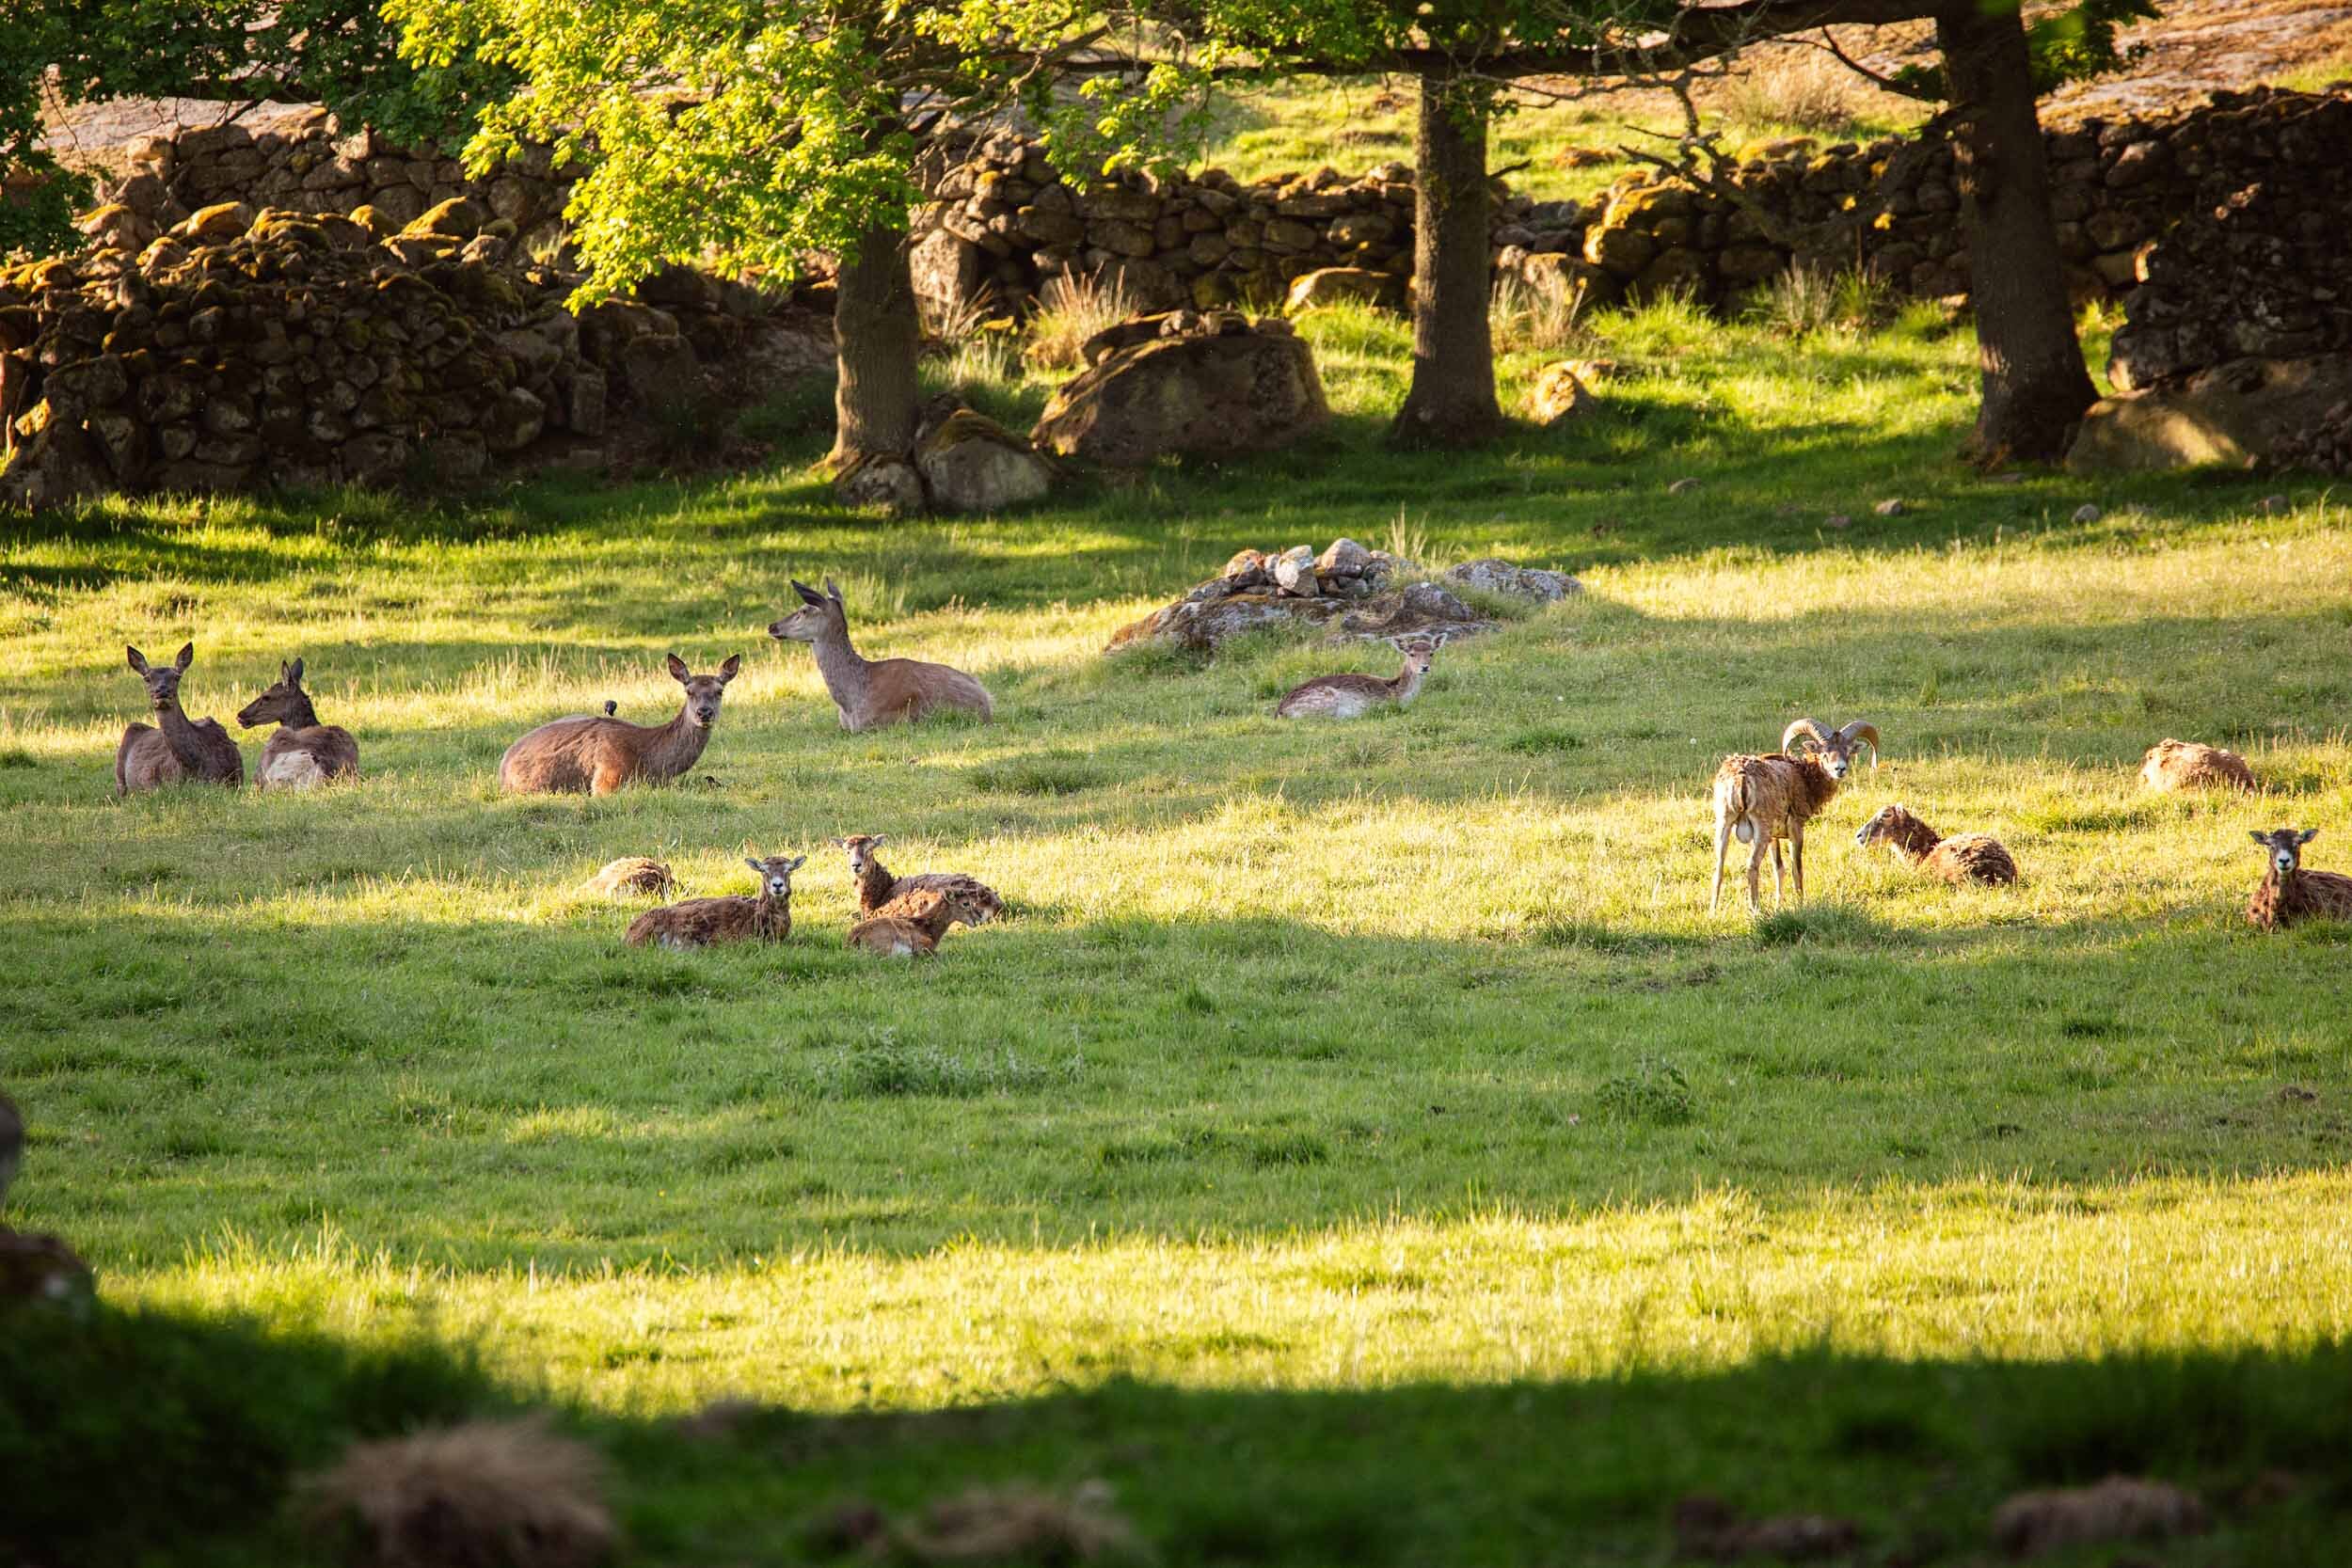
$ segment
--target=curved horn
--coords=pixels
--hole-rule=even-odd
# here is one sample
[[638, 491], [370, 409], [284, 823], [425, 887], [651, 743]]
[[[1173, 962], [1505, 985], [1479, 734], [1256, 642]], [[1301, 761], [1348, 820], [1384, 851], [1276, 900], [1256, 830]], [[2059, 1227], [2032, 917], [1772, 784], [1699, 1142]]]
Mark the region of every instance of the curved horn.
[[1865, 721], [1853, 721], [1845, 725], [1837, 734], [1850, 749], [1858, 742], [1866, 743], [1870, 747], [1874, 769], [1878, 763], [1880, 749], [1879, 733], [1874, 725]]
[[1781, 739], [1780, 748], [1784, 752], [1792, 755], [1800, 754], [1791, 749], [1791, 741], [1801, 736], [1810, 738], [1818, 748], [1826, 749], [1830, 743], [1830, 735], [1818, 721], [1808, 717], [1796, 720], [1788, 726]]

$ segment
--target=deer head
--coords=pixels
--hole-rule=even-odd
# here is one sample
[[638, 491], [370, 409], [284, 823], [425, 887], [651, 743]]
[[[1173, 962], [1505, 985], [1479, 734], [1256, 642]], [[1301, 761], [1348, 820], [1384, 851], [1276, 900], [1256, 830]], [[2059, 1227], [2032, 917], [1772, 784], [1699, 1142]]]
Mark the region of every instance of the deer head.
[[267, 722], [309, 721], [313, 716], [309, 701], [300, 685], [305, 661], [298, 657], [290, 665], [281, 661], [281, 677], [238, 713], [237, 721], [241, 727], [249, 729]]
[[2249, 831], [2249, 835], [2255, 843], [2265, 848], [2277, 874], [2283, 879], [2298, 870], [2300, 847], [2317, 836], [2318, 830], [2296, 830], [2290, 827], [2270, 832]]
[[131, 670], [141, 677], [145, 684], [153, 707], [157, 712], [167, 712], [177, 706], [181, 678], [193, 660], [193, 646], [192, 642], [184, 644], [171, 666], [153, 667], [136, 646], [127, 646], [127, 661]]
[[686, 689], [688, 718], [697, 727], [707, 729], [712, 725], [720, 710], [725, 686], [740, 672], [740, 655], [730, 656], [714, 674], [695, 675], [679, 657], [672, 653], [666, 659], [667, 672]]
[[828, 576], [823, 594], [795, 579], [790, 584], [803, 602], [803, 608], [771, 624], [769, 633], [775, 640], [815, 643], [833, 636], [846, 634], [846, 610], [837, 586]]
[[792, 873], [805, 863], [805, 856], [795, 858], [773, 857], [763, 859], [746, 858], [745, 863], [760, 877], [764, 893], [772, 898], [788, 899]]
[[1792, 721], [1784, 733], [1780, 749], [1790, 757], [1804, 758], [1808, 747], [1819, 753], [1819, 763], [1834, 780], [1845, 779], [1863, 745], [1868, 745], [1874, 768], [1877, 764], [1880, 737], [1874, 725], [1863, 721], [1854, 721], [1834, 733], [1810, 717]]
[[886, 840], [886, 834], [870, 835], [860, 834], [830, 841], [848, 854], [853, 877], [862, 878], [866, 874], [874, 860], [873, 850]]
[[1407, 668], [1414, 676], [1425, 675], [1431, 667], [1437, 648], [1441, 645], [1441, 640], [1430, 638], [1408, 638], [1396, 644], [1406, 663]]

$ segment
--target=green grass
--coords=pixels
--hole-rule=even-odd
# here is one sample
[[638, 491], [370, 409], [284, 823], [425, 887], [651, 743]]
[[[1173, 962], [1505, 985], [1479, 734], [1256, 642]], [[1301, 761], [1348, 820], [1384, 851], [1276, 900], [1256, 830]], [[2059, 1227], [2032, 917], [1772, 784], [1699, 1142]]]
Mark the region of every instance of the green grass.
[[[2234, 1485], [2220, 1437], [2150, 1435], [2076, 1406], [2085, 1388], [2197, 1414], [2228, 1367], [2258, 1368], [2227, 1433], [2334, 1476], [2302, 1391], [2340, 1386], [2352, 1313], [2351, 1059], [2332, 1006], [2351, 931], [2254, 937], [2235, 912], [2259, 871], [2248, 826], [2312, 825], [2321, 866], [2352, 840], [2351, 517], [2318, 485], [2233, 476], [2001, 482], [1953, 464], [1974, 396], [1973, 345], [1922, 321], [1797, 341], [1669, 306], [1593, 324], [1622, 372], [1594, 417], [1465, 459], [1395, 456], [1376, 443], [1406, 373], [1402, 328], [1369, 313], [1308, 318], [1339, 419], [1282, 456], [1074, 483], [1044, 509], [1003, 520], [889, 523], [844, 513], [797, 469], [822, 438], [784, 433], [778, 472], [685, 487], [548, 481], [443, 504], [352, 496], [111, 505], [0, 533], [0, 795], [14, 849], [0, 867], [0, 1075], [35, 1129], [8, 1223], [65, 1233], [101, 1267], [108, 1301], [200, 1325], [243, 1314], [346, 1348], [455, 1338], [501, 1390], [562, 1401], [628, 1464], [632, 1531], [648, 1560], [795, 1560], [802, 1515], [842, 1491], [901, 1504], [958, 1477], [1111, 1478], [1168, 1560], [1400, 1560], [1521, 1559], [1568, 1520], [1604, 1559], [1653, 1558], [1677, 1488], [1955, 1532], [2008, 1483], [2162, 1460]], [[1251, 546], [1334, 536], [1573, 568], [1588, 592], [1445, 651], [1409, 712], [1346, 728], [1276, 721], [1267, 695], [1322, 668], [1386, 668], [1388, 652], [1259, 640], [1216, 660], [1098, 654], [1110, 631]], [[195, 639], [189, 709], [229, 716], [299, 652], [325, 717], [359, 736], [367, 779], [313, 796], [109, 795], [113, 742], [142, 705], [119, 650]], [[1708, 780], [1724, 751], [1768, 749], [1794, 715], [1873, 719], [1886, 748], [1811, 836], [1804, 912], [1707, 915]], [[746, 655], [703, 765], [721, 788], [632, 790], [603, 800], [500, 798], [491, 770], [523, 727], [612, 697], [639, 720], [670, 711], [669, 649], [702, 669]], [[804, 653], [764, 637], [792, 578], [836, 578], [868, 652], [946, 658], [988, 681], [999, 721], [845, 736]], [[607, 858], [660, 854], [692, 895], [749, 890], [741, 853], [806, 853], [788, 945], [688, 955], [622, 947], [628, 911], [579, 891]], [[893, 867], [981, 874], [1014, 909], [913, 967], [843, 950], [854, 895], [832, 836], [887, 832]], [[1950, 891], [1851, 845], [1852, 827], [1899, 798], [1941, 828], [2000, 833], [2026, 873], [2017, 889]], [[2263, 800], [2146, 799], [2133, 778], [2140, 750], [2167, 734], [2235, 745], [2274, 785]], [[767, 1399], [806, 1473], [678, 1449], [659, 1420], [723, 1394]], [[1675, 1464], [1534, 1466], [1481, 1506], [1476, 1456], [1548, 1448], [1563, 1426]], [[2341, 1505], [2324, 1487], [2177, 1560], [2246, 1560]], [[1891, 1408], [1925, 1423], [1898, 1460], [1837, 1456], [1836, 1430], [1890, 1432]], [[401, 1423], [322, 1404], [302, 1440]], [[2028, 1464], [2019, 1445], [2049, 1420], [2095, 1434]], [[1397, 1481], [1444, 1454], [1429, 1501], [1397, 1504]], [[997, 382], [998, 407], [1035, 408], [1042, 384]]]

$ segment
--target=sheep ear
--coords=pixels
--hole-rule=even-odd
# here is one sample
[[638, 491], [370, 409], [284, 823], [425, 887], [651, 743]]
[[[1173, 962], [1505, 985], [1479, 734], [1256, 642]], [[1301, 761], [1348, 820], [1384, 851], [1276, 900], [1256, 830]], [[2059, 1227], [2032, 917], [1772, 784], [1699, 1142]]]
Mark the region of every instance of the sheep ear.
[[732, 655], [719, 668], [718, 676], [723, 684], [731, 681], [739, 672], [741, 665], [740, 655]]
[[796, 871], [806, 862], [806, 855], [793, 859], [785, 867], [787, 874]]
[[175, 659], [175, 667], [183, 672], [193, 663], [193, 644], [191, 641], [183, 646]]
[[2269, 839], [2268, 835], [2259, 831], [2249, 831], [2249, 836], [2255, 844], [2267, 846]]
[[298, 656], [293, 662], [287, 675], [290, 684], [299, 685], [304, 673], [305, 660]]
[[149, 671], [149, 663], [142, 652], [135, 646], [126, 645], [127, 661], [130, 669], [135, 673], [143, 676]]
[[2319, 829], [2303, 830], [2299, 834], [2297, 840], [2298, 844], [2308, 844], [2318, 836]]
[[673, 652], [665, 657], [665, 667], [672, 677], [682, 683], [691, 678], [689, 666]]
[[755, 859], [745, 857], [743, 863], [757, 874], [764, 876], [766, 872], [766, 868], [762, 863]]
[[887, 834], [876, 834], [870, 836], [868, 840], [869, 847], [878, 846], [885, 842]]

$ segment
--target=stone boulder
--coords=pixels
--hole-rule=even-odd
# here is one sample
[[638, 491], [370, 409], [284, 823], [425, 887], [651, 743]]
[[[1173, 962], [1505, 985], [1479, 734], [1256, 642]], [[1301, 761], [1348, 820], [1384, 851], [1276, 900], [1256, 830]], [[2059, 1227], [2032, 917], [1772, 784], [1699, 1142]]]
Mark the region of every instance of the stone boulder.
[[853, 462], [834, 478], [834, 490], [842, 504], [855, 508], [876, 508], [895, 516], [916, 515], [925, 510], [925, 498], [921, 480], [914, 467], [902, 458], [871, 453]]
[[1569, 361], [1558, 361], [1541, 369], [1525, 400], [1527, 417], [1547, 428], [1591, 413], [1597, 401]]
[[[1148, 466], [1166, 454], [1221, 456], [1277, 450], [1327, 421], [1330, 413], [1310, 348], [1279, 321], [1250, 322], [1237, 313], [1175, 311], [1116, 326], [1087, 345], [1089, 368], [1059, 389], [1031, 434], [1040, 451], [1123, 468]], [[1096, 343], [1112, 337], [1097, 356]]]
[[915, 448], [915, 465], [934, 507], [953, 513], [989, 514], [1044, 499], [1051, 489], [1053, 471], [1027, 442], [983, 415], [959, 405], [935, 420], [928, 420]]
[[2067, 469], [2081, 474], [2166, 469], [2201, 465], [2238, 466], [2294, 457], [2296, 439], [2321, 427], [2335, 407], [2352, 398], [2352, 354], [2294, 359], [2238, 358], [2166, 385], [2103, 399], [2088, 412], [2066, 456]]
[[1440, 576], [1443, 583], [1480, 592], [1528, 598], [1542, 603], [1556, 602], [1583, 592], [1581, 583], [1571, 575], [1554, 570], [1520, 567], [1494, 557], [1454, 565]]
[[1339, 304], [1359, 303], [1392, 311], [1404, 311], [1407, 302], [1406, 280], [1396, 274], [1358, 267], [1326, 267], [1303, 274], [1291, 281], [1285, 309], [1294, 314], [1312, 309]]

